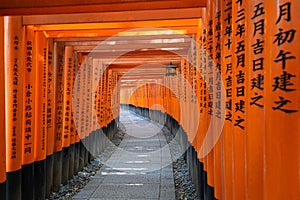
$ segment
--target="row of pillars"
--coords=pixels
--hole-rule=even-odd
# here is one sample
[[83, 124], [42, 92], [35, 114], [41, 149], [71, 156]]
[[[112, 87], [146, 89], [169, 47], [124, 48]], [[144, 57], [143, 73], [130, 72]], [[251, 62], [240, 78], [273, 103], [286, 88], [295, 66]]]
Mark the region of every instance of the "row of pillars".
[[0, 17], [0, 106], [1, 110], [0, 117], [0, 199], [44, 199], [49, 196], [51, 191], [58, 191], [60, 184], [66, 184], [69, 179], [86, 165], [92, 158], [103, 150], [116, 131], [116, 121], [118, 117], [118, 95], [112, 95], [114, 89], [117, 82], [117, 75], [110, 70], [105, 70], [104, 65], [101, 61], [74, 51], [72, 46], [66, 46], [60, 42], [56, 42], [42, 32], [34, 30], [34, 26], [22, 26], [22, 19], [19, 15], [10, 17]]
[[203, 165], [204, 170], [207, 174], [207, 182], [209, 186], [214, 188], [214, 198], [222, 199], [299, 199], [300, 195], [299, 159], [300, 155], [300, 51], [299, 1], [294, 0], [280, 0], [276, 1], [262, 0], [245, 1], [241, 0], [207, 0], [206, 7], [203, 11], [203, 16], [199, 22], [199, 30], [188, 56], [181, 61], [181, 65], [177, 70], [177, 75], [166, 77], [162, 82], [155, 84], [145, 84], [135, 91], [128, 89], [122, 93], [128, 95], [128, 101], [121, 102], [146, 110], [154, 110], [165, 113], [177, 122], [186, 134], [189, 142], [195, 152], [191, 154]]

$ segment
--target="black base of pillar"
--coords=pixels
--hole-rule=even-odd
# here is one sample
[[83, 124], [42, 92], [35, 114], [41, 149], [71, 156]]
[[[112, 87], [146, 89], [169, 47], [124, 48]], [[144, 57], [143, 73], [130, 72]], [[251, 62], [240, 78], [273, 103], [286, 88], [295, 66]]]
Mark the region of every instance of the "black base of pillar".
[[208, 185], [208, 191], [207, 189], [208, 193], [208, 199], [211, 200], [216, 200], [216, 198], [214, 196], [214, 188]]
[[96, 143], [95, 141], [96, 147], [95, 152], [96, 150], [96, 155], [99, 155], [101, 151], [101, 148], [100, 135], [101, 134], [99, 129], [98, 128], [95, 135], [95, 139]]
[[51, 193], [53, 186], [53, 178], [54, 158], [53, 154], [48, 156], [47, 155], [46, 162], [46, 197], [49, 197]]
[[89, 147], [90, 155], [91, 159], [93, 159], [96, 154], [95, 148], [96, 144], [95, 137], [96, 132], [94, 131], [89, 135], [90, 141], [90, 149]]
[[22, 199], [34, 199], [35, 190], [34, 189], [34, 163], [29, 163], [31, 164], [23, 165], [22, 168]]
[[75, 144], [71, 144], [69, 148], [69, 174], [68, 178], [71, 179], [73, 178], [74, 174], [74, 166], [75, 150]]
[[55, 152], [53, 155], [53, 162], [54, 160], [53, 165], [53, 191], [55, 191], [55, 192], [59, 190], [61, 182], [62, 172], [62, 151], [58, 151], [60, 152]]
[[70, 152], [69, 147], [64, 147], [62, 150], [62, 172], [61, 176], [62, 176], [61, 180], [63, 185], [67, 184], [69, 179], [69, 168]]
[[85, 146], [84, 147], [85, 151], [84, 152], [84, 166], [86, 166], [88, 164], [89, 160], [89, 150], [88, 152], [89, 144], [89, 137], [88, 135], [85, 139], [84, 137], [84, 143], [83, 144], [87, 145]]
[[35, 199], [44, 200], [46, 196], [46, 160], [41, 160], [43, 161], [36, 161], [34, 164], [34, 179], [35, 195]]
[[77, 174], [79, 171], [79, 164], [80, 156], [79, 158], [80, 154], [80, 144], [78, 141], [76, 144], [75, 142], [75, 147], [74, 162], [74, 174]]
[[204, 164], [200, 162], [199, 161], [198, 166], [199, 181], [198, 192], [199, 196], [201, 200], [204, 199], [204, 176], [203, 178], [204, 174]]
[[4, 199], [2, 200], [6, 199], [6, 181], [2, 183], [0, 183], [0, 199]]
[[80, 141], [80, 147], [79, 162], [79, 171], [83, 169], [85, 160], [85, 149], [84, 145], [82, 141]]
[[10, 172], [6, 173], [6, 199], [9, 200], [17, 200], [21, 199], [22, 195], [21, 196], [22, 190], [22, 175], [21, 168], [20, 170], [12, 172]]

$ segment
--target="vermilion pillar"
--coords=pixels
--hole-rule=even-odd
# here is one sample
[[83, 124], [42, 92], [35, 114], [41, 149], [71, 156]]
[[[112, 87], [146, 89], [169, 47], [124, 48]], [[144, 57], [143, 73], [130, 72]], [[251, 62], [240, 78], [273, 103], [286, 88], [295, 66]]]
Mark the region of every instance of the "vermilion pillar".
[[247, 17], [246, 21], [247, 25], [247, 31], [246, 40], [247, 44], [245, 52], [246, 52], [247, 80], [247, 100], [249, 109], [247, 109], [246, 116], [248, 126], [247, 127], [246, 144], [247, 172], [247, 191], [246, 198], [251, 199], [263, 199], [263, 188], [264, 154], [265, 124], [265, 109], [264, 100], [265, 78], [264, 80], [266, 65], [264, 60], [266, 55], [265, 42], [265, 26], [267, 21], [265, 17], [265, 0], [256, 0], [254, 1], [249, 1], [245, 2], [245, 6], [247, 9]]
[[48, 62], [47, 83], [47, 147], [46, 154], [47, 158], [46, 162], [47, 168], [46, 167], [47, 172], [46, 181], [47, 179], [46, 186], [46, 196], [48, 197], [53, 187], [53, 169], [54, 157], [53, 155], [54, 151], [55, 129], [56, 124], [55, 121], [55, 109], [56, 111], [55, 102], [55, 75], [56, 71], [54, 63], [54, 43], [53, 39], [49, 39], [48, 42]]
[[300, 51], [299, 47], [300, 41], [300, 30], [299, 26], [300, 12], [300, 6], [299, 1], [293, 0], [278, 0], [276, 1], [265, 1], [265, 52], [265, 82], [264, 86], [265, 106], [266, 113], [265, 128], [266, 133], [265, 138], [265, 151], [264, 160], [265, 164], [264, 171], [264, 198], [277, 200], [282, 199], [299, 199], [300, 180], [299, 176], [300, 162], [299, 163], [300, 143], [299, 137], [300, 129], [300, 93], [299, 89], [300, 85]]
[[48, 41], [43, 33], [44, 32], [35, 32], [35, 49], [36, 49], [33, 61], [36, 68], [36, 83], [35, 110], [35, 120], [39, 123], [35, 123], [35, 136], [34, 140], [35, 150], [34, 152], [35, 156], [35, 176], [35, 182], [40, 184], [35, 185], [35, 197], [40, 199], [45, 198], [46, 194], [46, 162], [47, 140], [47, 89], [48, 57]]
[[63, 43], [59, 43], [55, 42], [54, 44], [53, 63], [55, 70], [54, 77], [55, 83], [55, 122], [54, 145], [54, 151], [53, 180], [53, 190], [56, 191], [58, 190], [61, 183], [62, 167], [62, 147], [63, 115], [63, 80], [64, 58], [64, 47]]
[[23, 117], [23, 121], [22, 152], [22, 198], [26, 199], [30, 199], [34, 198], [34, 185], [30, 183], [34, 182], [34, 163], [35, 159], [34, 154], [35, 149], [34, 145], [35, 131], [35, 106], [36, 98], [35, 100], [37, 86], [36, 81], [36, 70], [37, 66], [34, 62], [35, 52], [36, 54], [34, 28], [33, 26], [28, 26], [25, 30], [25, 46], [24, 73], [24, 82], [23, 86], [24, 94]]
[[4, 24], [5, 30], [4, 37], [5, 41], [4, 45], [5, 77], [5, 92], [6, 136], [6, 156], [7, 188], [7, 199], [21, 199], [21, 175], [22, 153], [22, 120], [23, 98], [23, 52], [23, 30], [21, 17], [13, 16], [15, 17], [5, 17]]
[[221, 50], [222, 62], [221, 72], [225, 95], [225, 111], [225, 120], [223, 129], [222, 134], [224, 137], [223, 152], [224, 150], [224, 166], [223, 170], [224, 178], [224, 190], [223, 199], [232, 199], [233, 197], [233, 161], [233, 156], [234, 152], [233, 147], [233, 115], [234, 109], [232, 101], [233, 93], [233, 87], [232, 54], [233, 50], [232, 43], [233, 38], [232, 25], [232, 0], [227, 0], [221, 2], [221, 19], [222, 41], [222, 46]]
[[[6, 198], [5, 194], [6, 194], [6, 153], [5, 136], [6, 134], [5, 125], [5, 112], [1, 112], [0, 115], [0, 144], [0, 198], [4, 199]], [[1, 86], [0, 93], [0, 100], [1, 98], [0, 104], [1, 110], [5, 110], [5, 83], [4, 56], [4, 44], [5, 46], [4, 39], [4, 17], [0, 17], [0, 68], [0, 88]]]

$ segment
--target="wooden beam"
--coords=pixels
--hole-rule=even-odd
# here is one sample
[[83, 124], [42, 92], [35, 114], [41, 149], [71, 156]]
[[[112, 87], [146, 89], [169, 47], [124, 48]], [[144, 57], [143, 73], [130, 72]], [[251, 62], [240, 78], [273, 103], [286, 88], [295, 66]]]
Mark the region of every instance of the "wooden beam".
[[[147, 74], [147, 72], [144, 74], [137, 75], [133, 76], [124, 76], [127, 78], [121, 78], [121, 83], [129, 83], [129, 82], [131, 80], [142, 80], [140, 79], [147, 80], [152, 79], [157, 80], [155, 79], [163, 78], [163, 77], [165, 73], [165, 72], [166, 71], [154, 74]], [[126, 81], [128, 80], [129, 80], [129, 81]], [[142, 75], [144, 76], [141, 76]]]
[[[48, 38], [67, 38], [67, 37], [71, 38], [75, 38], [80, 37], [80, 38], [85, 37], [101, 37], [108, 36], [108, 37], [112, 36], [116, 36], [120, 35], [121, 32], [130, 32], [130, 29], [122, 28], [118, 29], [112, 29], [92, 30], [81, 30], [73, 31], [69, 30], [65, 31], [46, 31], [46, 34]], [[192, 34], [196, 34], [197, 32], [198, 27], [196, 26], [186, 26], [182, 27], [163, 27], [167, 30], [173, 30], [173, 34], [185, 34], [189, 35]], [[157, 30], [155, 29], [153, 28], [153, 30]]]
[[144, 40], [163, 39], [170, 39], [187, 38], [191, 38], [192, 36], [193, 35], [181, 34], [174, 34], [168, 35], [164, 34], [166, 35], [145, 35], [127, 36], [114, 36], [114, 38], [106, 37], [87, 37], [79, 38], [81, 37], [71, 38], [55, 38], [54, 41], [59, 42], [100, 42], [105, 40], [114, 41], [125, 41], [140, 40]]
[[153, 61], [161, 58], [165, 60], [168, 59], [174, 59], [178, 57], [178, 56], [183, 57], [188, 55], [188, 51], [187, 49], [184, 49], [180, 50], [165, 51], [161, 50], [153, 50], [143, 51], [143, 53], [139, 53], [142, 51], [131, 51], [107, 52], [92, 52], [92, 53], [89, 51], [81, 51], [81, 53], [83, 52], [90, 56], [94, 58], [103, 58], [107, 59], [124, 58], [140, 58], [149, 59]]
[[80, 13], [103, 12], [123, 11], [138, 10], [146, 10], [169, 9], [185, 8], [206, 7], [206, 0], [201, 0], [196, 1], [194, 0], [173, 0], [155, 1], [151, 0], [147, 1], [120, 1], [110, 2], [106, 0], [89, 1], [89, 3], [78, 0], [58, 0], [52, 1], [43, 0], [39, 1], [35, 0], [11, 0], [7, 1], [0, 1], [0, 15], [4, 16], [7, 15], [30, 15], [47, 14]]
[[143, 50], [149, 49], [153, 49], [172, 48], [188, 48], [190, 47], [190, 43], [188, 42], [182, 42], [180, 43], [164, 43], [136, 44], [125, 44], [105, 45], [100, 45], [80, 46], [74, 46], [74, 50], [76, 51], [87, 50], [92, 50], [96, 52], [99, 51], [105, 52], [110, 51], [118, 51], [121, 49], [132, 51], [134, 50], [145, 49]]
[[173, 44], [185, 42], [191, 42], [192, 40], [191, 38], [187, 37], [186, 38], [182, 38], [166, 39], [155, 39], [141, 40], [138, 38], [135, 40], [131, 40], [125, 41], [127, 40], [119, 41], [108, 40], [106, 41], [89, 41], [71, 42], [65, 42], [64, 44], [67, 46], [88, 46], [95, 45], [93, 46], [104, 45], [108, 45], [129, 44], [140, 44], [147, 45], [153, 43], [166, 43]]
[[88, 23], [70, 24], [48, 25], [39, 25], [35, 26], [35, 30], [38, 31], [56, 31], [71, 30], [75, 31], [76, 30], [94, 30], [107, 29], [128, 28], [126, 29], [143, 28], [156, 27], [156, 28], [169, 26], [167, 27], [173, 27], [194, 26], [198, 26], [199, 20], [200, 19], [188, 19], [182, 20], [164, 20], [148, 21], [130, 22], [108, 23]]
[[[158, 79], [163, 78], [166, 72], [165, 70], [160, 70], [162, 71], [142, 71], [138, 72], [135, 74], [130, 74], [131, 72], [132, 71], [119, 73], [123, 75], [121, 79], [121, 84], [123, 83], [127, 83], [132, 82], [132, 84], [138, 83], [137, 80], [142, 80], [154, 79]], [[132, 80], [136, 80], [137, 81], [130, 81]]]
[[155, 62], [148, 62], [151, 60], [147, 60], [149, 61], [143, 59], [130, 61], [123, 60], [116, 60], [112, 62], [114, 63], [109, 64], [109, 68], [120, 69], [127, 69], [135, 68], [138, 70], [143, 70], [148, 69], [146, 70], [160, 69], [165, 68], [165, 66], [169, 65], [171, 61], [174, 65], [180, 64], [180, 57], [177, 57], [177, 58], [161, 60], [155, 60]]
[[154, 69], [152, 68], [151, 70], [147, 69], [139, 69], [135, 67], [130, 68], [132, 69], [127, 68], [124, 70], [126, 71], [122, 70], [122, 67], [116, 68], [112, 68], [114, 67], [108, 69], [116, 70], [121, 72], [121, 70], [124, 74], [124, 72], [126, 73], [129, 75], [126, 77], [132, 76], [136, 76], [141, 74], [145, 74], [146, 75], [151, 73], [152, 74], [162, 74], [166, 73], [165, 67], [164, 69], [163, 67]]
[[[70, 6], [86, 4], [88, 5], [103, 4], [103, 0], [91, 0], [87, 1], [75, 0], [53, 0], [49, 1], [43, 0], [29, 0], [25, 1], [21, 0], [11, 0], [9, 1], [0, 2], [2, 3], [0, 5], [4, 7], [14, 8], [19, 7], [36, 7], [55, 6], [61, 6], [68, 5]], [[113, 4], [116, 3], [120, 3], [120, 0], [105, 0], [105, 3]], [[141, 2], [141, 0], [122, 0], [122, 2], [127, 3], [134, 2], [132, 3]], [[150, 0], [153, 2], [155, 2], [155, 0]]]
[[148, 21], [158, 20], [175, 19], [196, 19], [201, 18], [201, 7], [197, 8], [190, 8], [176, 9], [154, 10], [134, 11], [112, 12], [93, 13], [75, 14], [67, 14], [45, 15], [39, 15], [23, 16], [23, 25], [39, 25], [62, 24], [85, 23], [96, 23], [119, 22], [125, 22]]

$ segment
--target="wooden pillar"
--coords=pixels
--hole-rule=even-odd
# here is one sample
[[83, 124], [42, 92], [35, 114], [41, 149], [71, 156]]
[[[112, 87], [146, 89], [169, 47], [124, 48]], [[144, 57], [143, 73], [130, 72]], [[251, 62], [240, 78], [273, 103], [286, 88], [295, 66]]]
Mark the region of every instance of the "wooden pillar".
[[71, 103], [72, 99], [72, 94], [71, 92], [73, 76], [73, 50], [71, 46], [65, 46], [64, 68], [63, 71], [63, 97], [64, 95], [63, 104], [63, 116], [62, 123], [63, 121], [62, 128], [62, 150], [63, 154], [62, 173], [62, 184], [66, 184], [69, 178], [69, 174], [70, 154], [70, 134], [71, 120], [72, 110], [71, 112], [72, 107]]
[[221, 50], [222, 62], [221, 73], [224, 86], [225, 94], [225, 120], [224, 127], [222, 133], [224, 136], [224, 142], [223, 146], [224, 156], [224, 166], [223, 170], [224, 178], [224, 190], [223, 199], [233, 199], [233, 176], [234, 172], [233, 161], [233, 156], [234, 152], [233, 147], [233, 115], [234, 109], [232, 101], [233, 91], [233, 73], [232, 54], [233, 50], [232, 43], [233, 38], [232, 25], [232, 0], [227, 0], [222, 2], [221, 7], [221, 15], [222, 19], [221, 23], [222, 37], [222, 46]]
[[300, 17], [300, 5], [298, 0], [279, 0], [277, 1], [265, 1], [265, 15], [266, 19], [265, 30], [265, 57], [265, 78], [264, 91], [266, 115], [265, 120], [266, 127], [265, 144], [265, 151], [264, 160], [265, 164], [264, 173], [264, 199], [299, 199], [299, 194], [300, 183], [299, 172], [300, 166], [299, 157], [300, 141], [299, 137], [300, 129], [300, 93], [299, 89], [300, 85], [300, 51], [299, 47], [300, 39], [299, 35], [300, 33], [299, 23]]
[[77, 86], [77, 90], [73, 92], [76, 92], [74, 97], [77, 97], [77, 101], [79, 105], [76, 121], [76, 127], [81, 141], [80, 142], [79, 166], [79, 170], [80, 170], [84, 167], [85, 153], [86, 150], [84, 144], [86, 135], [85, 134], [85, 112], [84, 108], [85, 102], [84, 96], [85, 96], [84, 90], [85, 92], [85, 76], [84, 72], [86, 67], [85, 57], [80, 53], [79, 55], [78, 53], [78, 67], [77, 82], [76, 80]]
[[86, 144], [87, 150], [86, 154], [88, 159], [87, 158], [87, 162], [90, 162], [92, 159], [92, 148], [93, 150], [92, 143], [91, 135], [92, 131], [92, 114], [91, 116], [92, 110], [91, 112], [92, 106], [92, 82], [93, 78], [92, 69], [93, 62], [92, 61], [92, 57], [90, 57], [88, 56], [86, 62], [87, 60], [87, 65], [85, 77], [86, 77], [86, 97], [85, 95], [86, 101], [86, 119], [85, 117], [86, 125], [87, 142]]
[[34, 147], [35, 127], [35, 106], [36, 98], [35, 100], [36, 92], [36, 67], [37, 65], [33, 63], [34, 58], [34, 54], [36, 53], [35, 45], [34, 32], [33, 26], [27, 26], [25, 32], [25, 42], [24, 77], [23, 92], [24, 90], [23, 121], [23, 134], [22, 141], [23, 139], [22, 150], [22, 186], [22, 199], [34, 199], [34, 184], [32, 184], [34, 181], [34, 163], [35, 159], [34, 154], [35, 149]]
[[212, 11], [213, 37], [213, 58], [212, 56], [213, 64], [213, 83], [214, 81], [213, 88], [213, 117], [212, 119], [214, 123], [212, 137], [214, 141], [214, 156], [213, 154], [214, 160], [214, 188], [215, 198], [222, 199], [223, 194], [222, 175], [222, 170], [224, 167], [222, 160], [223, 151], [223, 135], [220, 134], [223, 128], [223, 122], [224, 118], [223, 117], [225, 105], [224, 100], [222, 93], [222, 88], [223, 90], [221, 79], [221, 74], [222, 70], [221, 65], [221, 41], [222, 37], [221, 20], [222, 20], [221, 15], [221, 2], [223, 1], [217, 0], [212, 0]]
[[103, 87], [104, 85], [103, 80], [104, 82], [103, 76], [104, 70], [105, 68], [103, 62], [100, 60], [98, 63], [99, 67], [98, 76], [98, 95], [97, 99], [98, 103], [97, 116], [99, 130], [100, 136], [99, 140], [100, 142], [100, 147], [99, 151], [103, 152], [105, 145], [105, 134], [103, 129]]
[[73, 177], [77, 172], [79, 168], [79, 148], [80, 150], [79, 143], [80, 139], [78, 136], [75, 124], [75, 119], [76, 113], [75, 115], [76, 110], [72, 108], [75, 107], [72, 105], [76, 105], [77, 99], [76, 97], [73, 97], [74, 91], [74, 87], [76, 75], [78, 68], [78, 59], [77, 55], [78, 55], [76, 51], [73, 51], [73, 70], [71, 92], [72, 98], [71, 96], [72, 102], [72, 104], [71, 108], [72, 112], [71, 117], [70, 138], [71, 151], [70, 167], [69, 172], [70, 170], [69, 177], [69, 178]]
[[63, 121], [63, 86], [63, 80], [64, 58], [64, 44], [55, 42], [54, 47], [53, 62], [55, 70], [54, 77], [55, 83], [55, 122], [54, 147], [54, 151], [53, 182], [53, 189], [54, 191], [58, 191], [62, 180], [61, 181], [62, 175], [62, 137], [63, 125], [62, 127]]
[[6, 118], [6, 156], [7, 186], [6, 191], [7, 195], [6, 199], [21, 199], [21, 186], [22, 188], [21, 179], [22, 149], [22, 120], [23, 98], [23, 65], [23, 34], [22, 21], [21, 17], [16, 16], [12, 17], [5, 17], [4, 25], [5, 29], [4, 37], [5, 41], [4, 45], [5, 75], [5, 102], [6, 106], [5, 110]]
[[246, 113], [247, 125], [248, 123], [246, 136], [247, 138], [246, 148], [247, 168], [247, 191], [246, 198], [251, 199], [263, 199], [263, 189], [264, 153], [265, 121], [264, 91], [264, 71], [266, 66], [264, 64], [265, 53], [266, 49], [264, 49], [265, 19], [265, 9], [264, 0], [257, 0], [253, 1], [247, 1], [245, 5], [246, 5], [248, 15], [246, 21], [247, 27], [246, 40], [247, 44], [246, 49], [246, 60], [247, 72], [246, 76], [248, 77], [246, 92], [247, 94], [247, 100], [249, 108]]
[[3, 112], [5, 109], [5, 79], [4, 56], [4, 49], [5, 45], [4, 34], [4, 17], [0, 17], [0, 88], [1, 86], [0, 93], [0, 107], [2, 111], [0, 114], [0, 198], [5, 200], [6, 196], [6, 144], [5, 140], [6, 132], [5, 126], [6, 128], [5, 119], [5, 112]]
[[81, 72], [82, 74], [83, 79], [82, 80], [83, 84], [81, 88], [82, 88], [82, 96], [83, 94], [82, 101], [82, 120], [82, 131], [84, 134], [84, 139], [82, 140], [83, 142], [85, 151], [84, 152], [84, 163], [82, 164], [86, 165], [88, 162], [88, 147], [89, 143], [88, 136], [89, 131], [88, 128], [88, 124], [89, 120], [88, 115], [88, 109], [87, 109], [89, 104], [87, 96], [88, 92], [88, 83], [87, 85], [88, 79], [88, 59], [89, 58], [85, 57], [83, 63], [83, 68]]
[[[72, 126], [74, 130], [75, 134], [74, 138], [75, 142], [75, 146], [74, 165], [74, 173], [77, 174], [79, 170], [80, 166], [80, 141], [79, 130], [80, 124], [79, 120], [80, 110], [80, 97], [77, 92], [79, 90], [80, 84], [80, 76], [78, 72], [80, 70], [80, 66], [81, 62], [80, 63], [79, 53], [75, 51], [74, 54], [74, 66], [75, 70], [74, 71], [73, 86], [73, 90], [72, 92], [74, 96], [72, 97], [73, 101], [72, 104], [73, 113]], [[74, 110], [73, 108], [75, 107], [76, 109]]]
[[[207, 95], [206, 94], [207, 102], [207, 126], [212, 125], [210, 126], [214, 127], [214, 121], [215, 123], [214, 116], [214, 104], [213, 106], [214, 100], [214, 85], [215, 83], [213, 74], [214, 72], [214, 64], [213, 57], [214, 47], [213, 43], [214, 39], [213, 34], [214, 30], [213, 23], [213, 1], [211, 0], [207, 0], [206, 13], [206, 28], [207, 26], [206, 33], [206, 60], [207, 58], [206, 65], [206, 78], [204, 78], [207, 86], [207, 91], [206, 89]], [[214, 183], [214, 149], [207, 149], [207, 182], [208, 186], [206, 192], [206, 198], [213, 198], [214, 194], [214, 189], [213, 191]], [[206, 137], [214, 133], [208, 129], [206, 133]], [[207, 148], [210, 148], [208, 144]]]
[[244, 1], [232, 1], [232, 37], [233, 35], [232, 46], [233, 50], [232, 55], [232, 86], [233, 84], [232, 93], [233, 123], [233, 142], [234, 154], [233, 165], [234, 169], [233, 184], [233, 199], [246, 199], [246, 149], [247, 120], [246, 115], [248, 108], [247, 95], [248, 95], [246, 91], [247, 87], [246, 82], [247, 84], [248, 79], [246, 75], [248, 72], [247, 62], [247, 58], [245, 53], [246, 47], [248, 44], [246, 40], [246, 32], [248, 24], [246, 22], [247, 17], [249, 17], [247, 8]]
[[48, 80], [47, 87], [47, 147], [46, 156], [47, 154], [46, 163], [46, 168], [47, 172], [46, 173], [46, 196], [47, 198], [50, 194], [52, 190], [53, 186], [53, 177], [54, 157], [53, 155], [54, 151], [55, 129], [55, 113], [56, 109], [55, 104], [55, 75], [56, 71], [54, 63], [54, 43], [53, 39], [49, 39], [48, 46], [48, 63], [47, 82]]
[[70, 94], [70, 125], [69, 129], [70, 139], [70, 150], [69, 169], [69, 179], [70, 179], [74, 176], [75, 150], [75, 137], [76, 133], [74, 125], [73, 110], [73, 97], [72, 99], [74, 81], [76, 69], [75, 64], [75, 53], [72, 48], [72, 50], [70, 54], [71, 61], [70, 58], [68, 62], [69, 64], [67, 65], [71, 65], [70, 80], [70, 84], [68, 84], [69, 89], [68, 90], [68, 94]]
[[204, 137], [204, 129], [203, 124], [204, 114], [203, 116], [204, 110], [204, 94], [203, 96], [204, 90], [203, 67], [204, 55], [205, 53], [203, 44], [205, 44], [204, 38], [206, 38], [205, 35], [204, 31], [206, 27], [204, 21], [206, 20], [202, 18], [199, 21], [197, 36], [196, 43], [197, 41], [197, 70], [198, 74], [197, 81], [197, 95], [199, 106], [199, 117], [198, 130], [196, 138], [197, 141], [195, 150], [197, 151], [197, 158], [199, 161], [199, 177], [198, 175], [199, 182], [198, 191], [200, 198], [200, 199], [204, 199], [204, 168], [204, 158], [205, 157], [201, 156], [200, 151]]
[[44, 199], [46, 195], [46, 162], [47, 140], [47, 83], [48, 61], [48, 42], [46, 38], [42, 32], [35, 32], [35, 46], [36, 52], [34, 58], [34, 63], [36, 66], [36, 83], [35, 110], [35, 120], [39, 123], [35, 123], [35, 139], [34, 137], [35, 145], [35, 152], [34, 150], [35, 158], [35, 164], [34, 168], [35, 178], [35, 199]]

